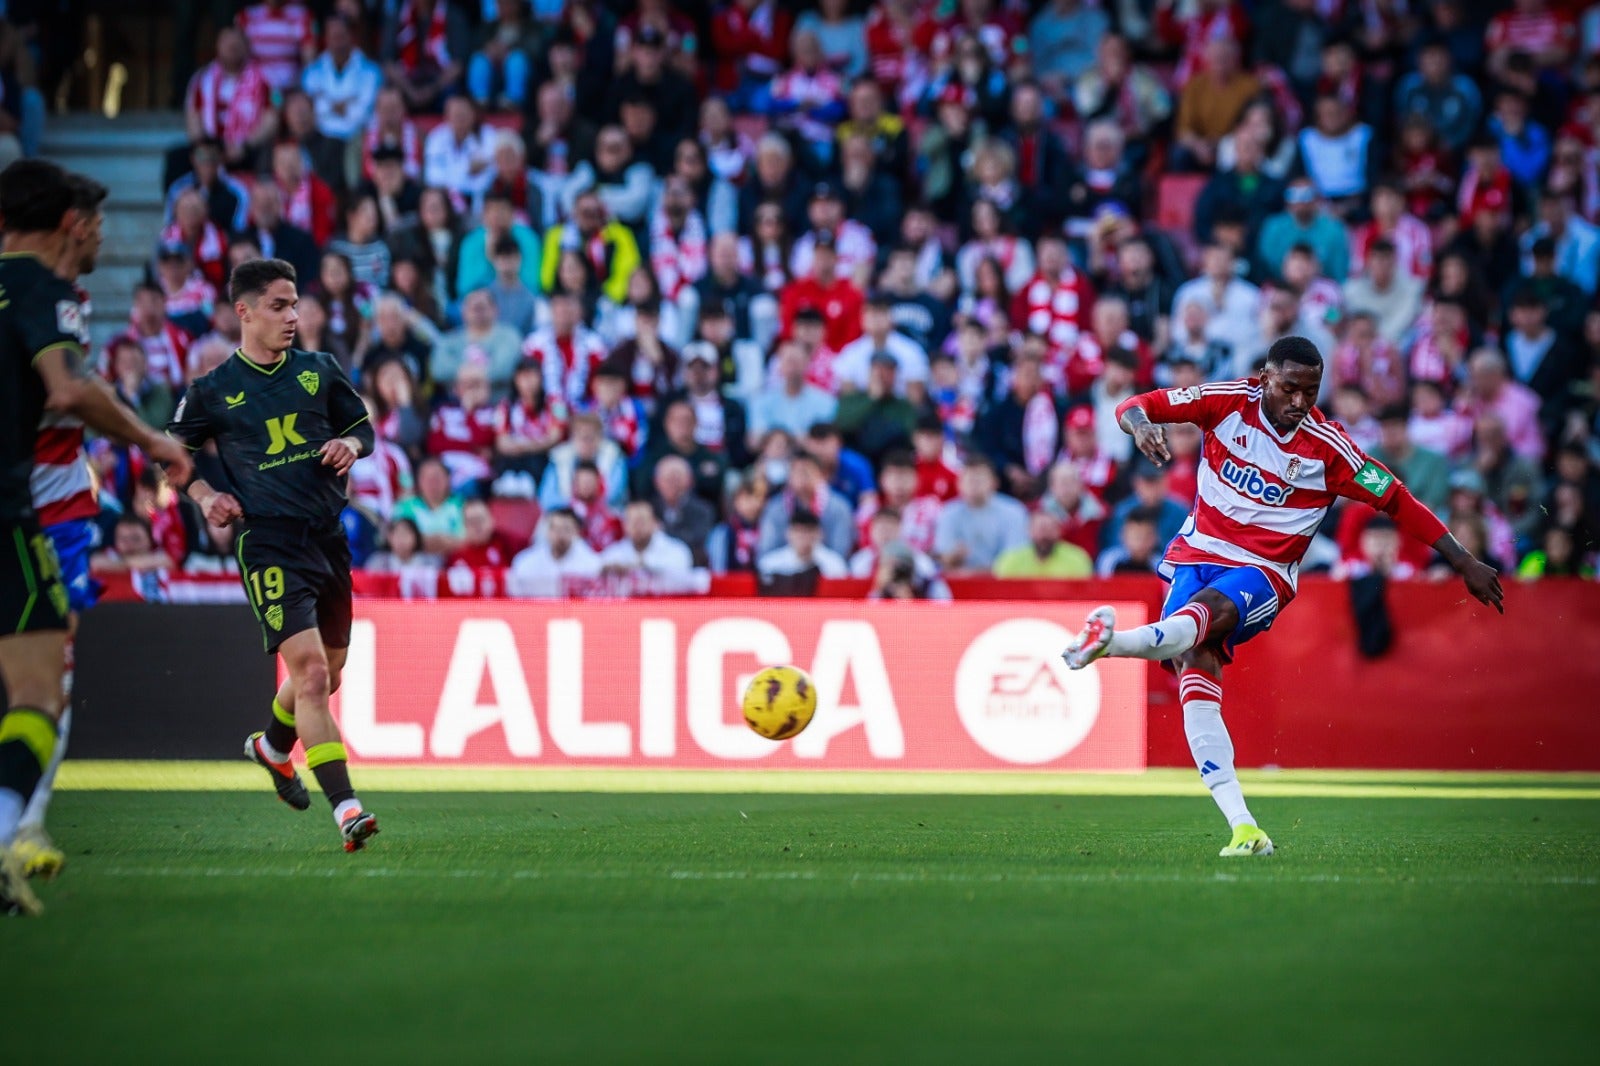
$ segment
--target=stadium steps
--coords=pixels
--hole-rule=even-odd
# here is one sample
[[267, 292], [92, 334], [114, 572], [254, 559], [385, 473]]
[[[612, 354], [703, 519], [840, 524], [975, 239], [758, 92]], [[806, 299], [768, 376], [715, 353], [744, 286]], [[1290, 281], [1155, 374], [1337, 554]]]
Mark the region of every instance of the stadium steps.
[[182, 116], [177, 112], [129, 112], [112, 119], [90, 113], [53, 117], [46, 130], [41, 155], [102, 182], [110, 191], [105, 209], [104, 241], [98, 267], [85, 281], [93, 306], [91, 326], [97, 348], [122, 328], [129, 316], [133, 286], [139, 281], [158, 235], [162, 217], [162, 177], [165, 153], [184, 139]]

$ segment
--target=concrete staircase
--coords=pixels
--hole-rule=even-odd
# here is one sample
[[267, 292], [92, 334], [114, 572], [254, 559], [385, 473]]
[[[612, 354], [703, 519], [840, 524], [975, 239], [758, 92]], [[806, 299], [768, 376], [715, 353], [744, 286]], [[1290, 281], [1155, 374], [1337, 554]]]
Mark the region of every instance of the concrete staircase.
[[103, 182], [110, 191], [104, 209], [104, 241], [96, 271], [82, 280], [92, 297], [91, 327], [96, 348], [123, 328], [128, 319], [133, 289], [152, 255], [161, 225], [164, 191], [161, 186], [165, 152], [184, 139], [182, 116], [176, 112], [131, 112], [112, 119], [92, 114], [53, 116], [48, 123], [41, 152], [44, 157]]

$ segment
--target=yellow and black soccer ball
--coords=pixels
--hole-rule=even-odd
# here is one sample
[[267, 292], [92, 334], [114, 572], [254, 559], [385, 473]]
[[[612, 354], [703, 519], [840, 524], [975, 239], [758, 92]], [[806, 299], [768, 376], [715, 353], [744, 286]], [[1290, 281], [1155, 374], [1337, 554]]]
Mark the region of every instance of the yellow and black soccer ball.
[[742, 697], [742, 712], [751, 730], [775, 742], [792, 738], [804, 730], [812, 720], [817, 706], [816, 688], [807, 673], [794, 665], [764, 668], [752, 678]]

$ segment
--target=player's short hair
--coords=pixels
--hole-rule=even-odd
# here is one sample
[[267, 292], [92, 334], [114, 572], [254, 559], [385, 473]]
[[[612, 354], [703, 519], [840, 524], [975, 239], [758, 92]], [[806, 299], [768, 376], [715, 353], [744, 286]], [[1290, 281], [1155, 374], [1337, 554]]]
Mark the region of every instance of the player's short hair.
[[66, 171], [57, 164], [42, 159], [24, 159], [13, 162], [0, 172], [0, 215], [3, 219], [4, 232], [12, 234], [50, 232], [59, 228], [67, 212], [74, 207], [74, 194]]
[[229, 300], [234, 303], [242, 301], [251, 302], [259, 298], [271, 284], [279, 280], [297, 283], [297, 275], [294, 267], [284, 260], [259, 258], [244, 261], [234, 268], [229, 279]]
[[108, 187], [85, 175], [71, 171], [67, 176], [67, 181], [72, 193], [72, 208], [82, 213], [91, 214], [98, 212], [109, 194]]
[[1293, 364], [1320, 369], [1324, 366], [1323, 358], [1314, 343], [1302, 336], [1294, 335], [1280, 338], [1271, 345], [1266, 356], [1266, 366], [1280, 368], [1288, 364]]

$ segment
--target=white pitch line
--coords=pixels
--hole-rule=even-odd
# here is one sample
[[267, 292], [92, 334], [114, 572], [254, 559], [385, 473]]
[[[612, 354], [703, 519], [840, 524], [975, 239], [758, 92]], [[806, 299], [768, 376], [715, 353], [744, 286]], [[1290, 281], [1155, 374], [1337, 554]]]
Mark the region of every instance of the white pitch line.
[[1035, 872], [984, 874], [945, 873], [922, 871], [885, 871], [619, 870], [569, 868], [505, 870], [474, 868], [439, 870], [389, 867], [248, 869], [219, 867], [117, 866], [91, 870], [93, 875], [127, 879], [372, 878], [376, 879], [516, 881], [537, 880], [649, 881], [660, 880], [684, 882], [715, 881], [1003, 885], [1007, 884], [1090, 885], [1133, 883], [1169, 884], [1260, 884], [1443, 885], [1507, 887], [1600, 886], [1600, 876], [1508, 877], [1309, 874], [1278, 875], [1265, 870], [1259, 878], [1235, 873], [1072, 872]]

